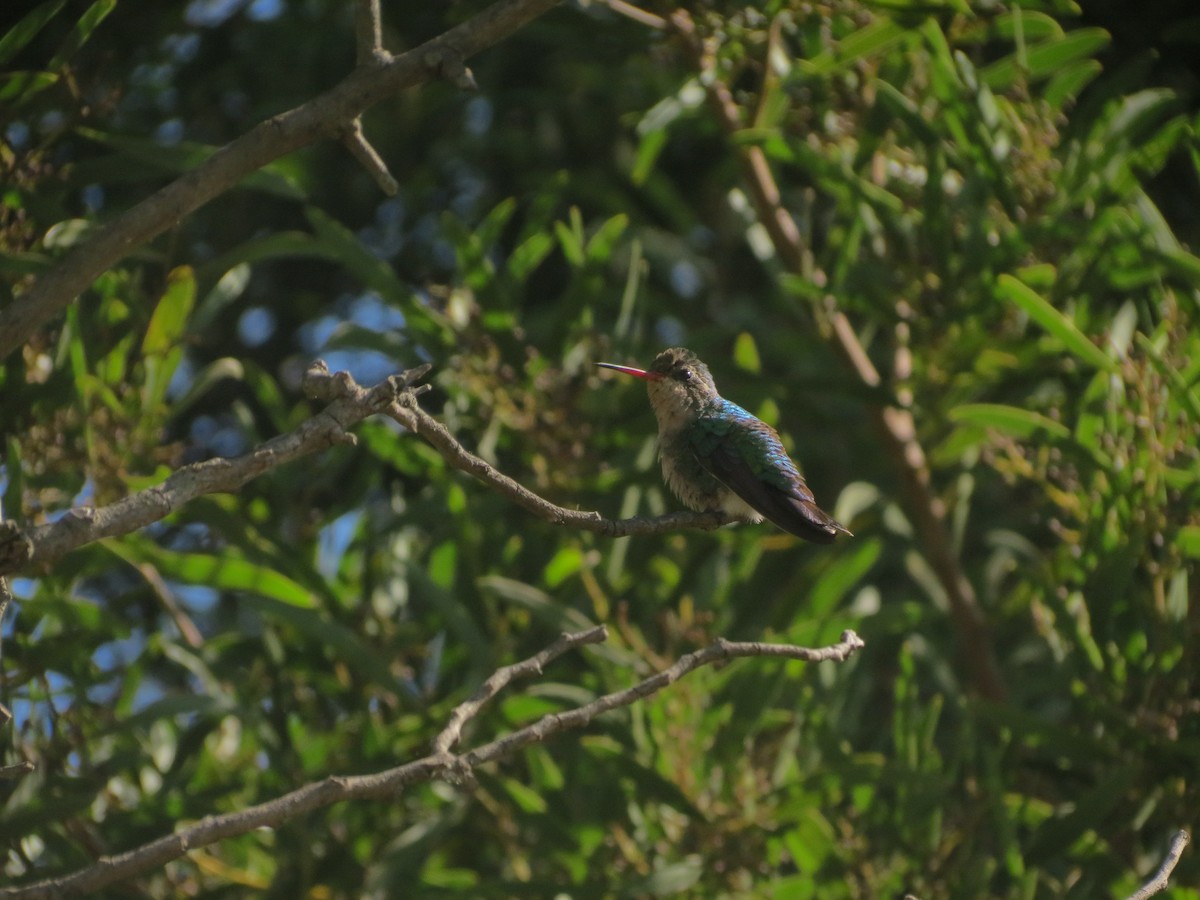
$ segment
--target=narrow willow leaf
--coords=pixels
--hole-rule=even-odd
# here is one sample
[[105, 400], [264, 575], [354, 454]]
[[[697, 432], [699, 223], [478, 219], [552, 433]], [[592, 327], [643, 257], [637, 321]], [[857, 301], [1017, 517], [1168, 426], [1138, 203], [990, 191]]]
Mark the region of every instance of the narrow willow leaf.
[[891, 19], [881, 18], [851, 34], [839, 42], [835, 51], [822, 53], [808, 61], [798, 61], [796, 72], [812, 75], [828, 75], [861, 59], [877, 55], [904, 37], [910, 31]]
[[981, 74], [984, 83], [993, 90], [1004, 90], [1010, 87], [1023, 75], [1032, 81], [1042, 80], [1063, 71], [1070, 64], [1079, 60], [1090, 58], [1109, 43], [1111, 39], [1107, 31], [1100, 28], [1083, 28], [1072, 32], [1060, 39], [1045, 41], [1027, 49], [1023, 67], [1016, 52], [986, 67]]
[[16, 100], [41, 91], [57, 83], [60, 77], [55, 73], [42, 71], [19, 71], [0, 75], [0, 101], [11, 103]]
[[66, 0], [52, 0], [35, 8], [21, 19], [0, 38], [0, 65], [5, 64], [30, 42], [50, 20], [56, 16], [65, 4]]
[[977, 403], [960, 405], [950, 410], [949, 417], [953, 422], [996, 429], [1019, 438], [1025, 438], [1037, 432], [1042, 431], [1056, 438], [1065, 438], [1071, 434], [1066, 426], [1043, 415], [1026, 409], [999, 404]]
[[273, 569], [225, 554], [221, 557], [200, 553], [188, 553], [166, 550], [146, 540], [129, 536], [125, 540], [106, 539], [100, 543], [117, 556], [133, 564], [149, 562], [166, 578], [222, 590], [240, 591], [269, 598], [294, 607], [313, 608], [317, 604], [311, 592], [295, 581]]
[[1070, 319], [1056, 309], [1045, 299], [1011, 275], [1003, 274], [998, 278], [997, 291], [1000, 296], [1018, 306], [1049, 333], [1060, 340], [1071, 354], [1084, 363], [1108, 371], [1115, 371], [1115, 362], [1082, 333]]
[[167, 287], [159, 301], [151, 318], [142, 346], [143, 355], [163, 354], [177, 344], [182, 339], [195, 297], [196, 285], [194, 274], [190, 267], [182, 266], [174, 269], [168, 274]]
[[57, 70], [71, 59], [88, 40], [94, 31], [115, 8], [117, 0], [96, 0], [80, 18], [49, 65], [50, 69]]

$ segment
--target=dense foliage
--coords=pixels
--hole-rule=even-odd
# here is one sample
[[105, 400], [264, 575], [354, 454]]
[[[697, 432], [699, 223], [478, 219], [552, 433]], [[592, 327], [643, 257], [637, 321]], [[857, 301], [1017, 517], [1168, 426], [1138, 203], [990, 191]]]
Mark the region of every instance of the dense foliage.
[[[367, 133], [402, 185], [392, 200], [334, 140], [278, 160], [103, 275], [65, 316], [0, 365], [3, 514], [24, 524], [51, 520], [73, 505], [109, 503], [191, 461], [240, 453], [312, 415], [298, 376], [315, 355], [367, 382], [426, 360], [436, 365], [425, 407], [499, 469], [560, 504], [624, 516], [673, 510], [654, 461], [654, 421], [641, 388], [595, 371], [594, 360], [647, 363], [662, 346], [688, 345], [710, 364], [723, 393], [780, 428], [822, 503], [857, 535], [820, 549], [760, 525], [611, 540], [542, 523], [445, 464], [427, 445], [380, 420], [358, 427], [359, 442], [264, 475], [235, 496], [211, 495], [139, 533], [98, 542], [17, 580], [4, 628], [0, 699], [17, 716], [1, 737], [7, 760], [32, 759], [35, 773], [0, 785], [5, 878], [18, 880], [73, 870], [211, 813], [239, 809], [329, 774], [375, 771], [424, 754], [452, 708], [494, 669], [591, 620], [611, 624], [609, 644], [562, 658], [539, 681], [511, 690], [471, 726], [475, 742], [634, 681], [719, 636], [821, 645], [854, 627], [868, 648], [846, 665], [746, 661], [699, 673], [635, 707], [488, 770], [477, 783], [428, 785], [388, 802], [350, 804], [199, 850], [142, 880], [149, 894], [304, 896], [754, 895], [784, 897], [1090, 897], [1127, 894], [1157, 865], [1172, 831], [1196, 826], [1200, 761], [1200, 257], [1200, 133], [1195, 74], [1173, 56], [1110, 42], [1069, 0], [773, 3], [711, 2], [691, 12], [707, 63], [687, 40], [591, 3], [557, 9], [471, 63], [478, 93], [439, 83], [400, 96], [365, 116]], [[82, 237], [261, 120], [330, 87], [354, 65], [353, 4], [326, 0], [144, 4], [50, 0], [9, 25], [0, 43], [0, 305], [22, 291]], [[876, 422], [884, 406], [911, 409], [953, 546], [928, 547]], [[385, 43], [400, 53], [487, 5], [384, 2]], [[799, 255], [780, 248], [745, 177], [754, 148], [763, 152], [803, 241]], [[986, 646], [966, 642], [929, 557], [937, 552], [965, 574], [987, 627]], [[829, 312], [844, 311], [883, 380], [865, 384], [834, 348]], [[1137, 9], [1148, 45], [1165, 47], [1171, 21]], [[728, 86], [741, 122], [732, 130], [711, 101], [713, 83]], [[993, 656], [1005, 693], [978, 683], [970, 659]], [[1176, 881], [1200, 886], [1200, 864], [1185, 858]]]

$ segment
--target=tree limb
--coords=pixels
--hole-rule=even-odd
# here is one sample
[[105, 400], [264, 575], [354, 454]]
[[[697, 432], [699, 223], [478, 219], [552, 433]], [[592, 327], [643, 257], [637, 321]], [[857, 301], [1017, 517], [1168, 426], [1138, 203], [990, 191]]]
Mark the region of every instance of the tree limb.
[[1185, 830], [1179, 830], [1174, 834], [1165, 859], [1153, 877], [1141, 888], [1127, 899], [1130, 900], [1144, 900], [1167, 889], [1169, 879], [1181, 857], [1190, 840], [1190, 834]]
[[60, 313], [104, 271], [261, 167], [282, 156], [327, 137], [341, 134], [363, 111], [402, 90], [444, 76], [462, 85], [471, 75], [461, 62], [498, 42], [557, 5], [560, 0], [500, 0], [477, 15], [404, 54], [357, 67], [336, 86], [299, 107], [270, 118], [215, 152], [203, 163], [97, 229], [36, 280], [33, 285], [0, 312], [0, 359], [21, 347], [36, 329]]
[[304, 387], [310, 397], [330, 403], [325, 409], [293, 430], [268, 441], [241, 457], [214, 459], [182, 467], [158, 485], [137, 492], [102, 508], [73, 508], [56, 521], [23, 530], [11, 522], [0, 522], [0, 576], [49, 564], [78, 548], [102, 538], [126, 534], [166, 517], [191, 500], [204, 494], [233, 492], [264, 472], [338, 443], [355, 443], [355, 437], [347, 430], [372, 414], [385, 413], [430, 443], [452, 466], [468, 473], [538, 517], [559, 526], [580, 529], [611, 537], [665, 533], [685, 528], [712, 530], [732, 521], [721, 514], [684, 511], [653, 517], [607, 519], [598, 512], [566, 509], [529, 490], [466, 449], [443, 426], [416, 405], [416, 398], [429, 388], [414, 384], [432, 368], [428, 364], [389, 378], [370, 389], [359, 386], [347, 372], [331, 373], [319, 359], [306, 373]]
[[477, 766], [507, 758], [520, 749], [566, 731], [581, 728], [606, 711], [630, 705], [657, 692], [700, 667], [740, 657], [777, 657], [810, 661], [844, 661], [864, 644], [853, 631], [844, 631], [838, 644], [816, 649], [754, 642], [738, 643], [722, 640], [681, 658], [669, 668], [622, 691], [612, 692], [566, 712], [549, 714], [530, 725], [458, 756], [448, 750], [459, 739], [462, 725], [478, 711], [479, 707], [515, 678], [540, 672], [543, 665], [573, 647], [606, 640], [607, 628], [600, 626], [576, 633], [562, 635], [554, 644], [523, 662], [501, 669], [488, 679], [478, 693], [452, 711], [449, 723], [437, 738], [432, 755], [373, 775], [328, 777], [261, 804], [237, 812], [207, 817], [199, 822], [119, 855], [101, 858], [95, 864], [71, 874], [18, 887], [0, 888], [0, 898], [63, 898], [93, 892], [161, 866], [197, 848], [264, 827], [278, 827], [305, 814], [342, 801], [391, 798], [413, 784], [444, 778], [459, 781], [470, 778]]
[[544, 666], [568, 650], [578, 646], [604, 642], [607, 638], [607, 629], [603, 626], [597, 626], [586, 631], [562, 634], [556, 642], [534, 656], [515, 664], [499, 669], [489, 677], [472, 697], [457, 706], [452, 712], [448, 723], [433, 742], [434, 755], [448, 754], [453, 746], [460, 740], [463, 727], [491, 699], [515, 679], [542, 674]]
[[555, 525], [576, 528], [611, 537], [652, 534], [658, 534], [689, 527], [711, 530], [734, 521], [717, 512], [700, 512], [682, 511], [655, 517], [636, 517], [624, 519], [606, 519], [599, 512], [567, 509], [542, 498], [463, 447], [443, 425], [403, 396], [386, 411], [394, 420], [423, 438], [437, 450], [450, 465], [471, 475], [533, 514]]
[[233, 459], [219, 458], [181, 467], [159, 484], [98, 508], [83, 507], [72, 509], [55, 522], [33, 527], [26, 532], [15, 530], [0, 534], [0, 575], [35, 566], [43, 566], [84, 545], [106, 537], [128, 533], [162, 519], [199, 495], [236, 491], [247, 482], [273, 468], [338, 443], [354, 443], [356, 439], [346, 430], [371, 415], [386, 409], [400, 393], [414, 396], [427, 389], [412, 384], [430, 370], [428, 364], [388, 379], [368, 390], [328, 372], [321, 362], [320, 370], [341, 384], [343, 393], [322, 411], [293, 430], [271, 439], [247, 454]]

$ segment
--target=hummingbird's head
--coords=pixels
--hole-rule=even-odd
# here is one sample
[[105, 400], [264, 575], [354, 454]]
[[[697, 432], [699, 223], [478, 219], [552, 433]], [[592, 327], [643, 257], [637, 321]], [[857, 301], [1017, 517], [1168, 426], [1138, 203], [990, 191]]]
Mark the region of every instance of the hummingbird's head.
[[686, 416], [717, 396], [718, 392], [708, 367], [686, 348], [671, 348], [661, 352], [647, 370], [607, 363], [596, 364], [646, 380], [648, 393], [651, 404], [662, 423], [680, 416]]

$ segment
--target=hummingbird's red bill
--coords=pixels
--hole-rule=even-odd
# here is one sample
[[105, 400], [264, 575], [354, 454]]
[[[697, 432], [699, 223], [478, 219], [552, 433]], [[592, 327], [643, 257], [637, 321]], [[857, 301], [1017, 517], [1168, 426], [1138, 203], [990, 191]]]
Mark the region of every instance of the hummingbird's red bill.
[[662, 377], [660, 374], [651, 372], [633, 367], [603, 362], [597, 362], [596, 366], [610, 369], [646, 380], [658, 380]]

